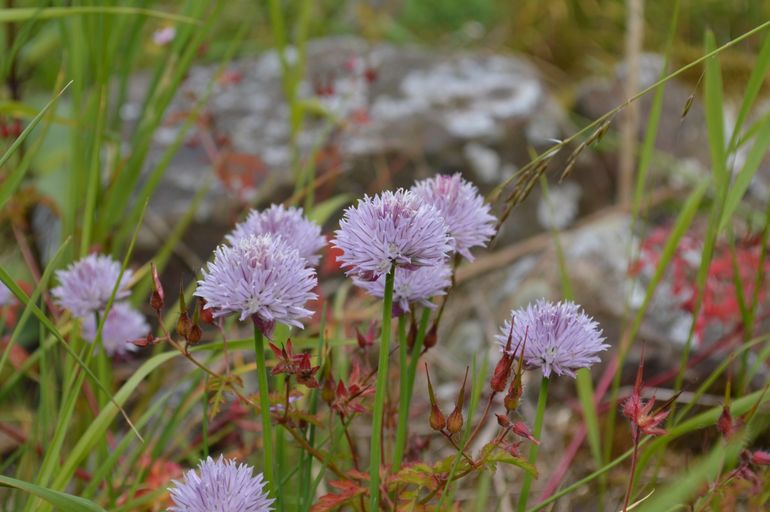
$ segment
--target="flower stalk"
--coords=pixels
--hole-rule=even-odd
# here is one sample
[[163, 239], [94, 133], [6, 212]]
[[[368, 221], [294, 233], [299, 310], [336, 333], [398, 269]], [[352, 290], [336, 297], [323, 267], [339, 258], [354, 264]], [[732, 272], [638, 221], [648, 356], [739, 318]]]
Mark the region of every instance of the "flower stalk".
[[[538, 451], [547, 399], [549, 384], [549, 378], [544, 376], [541, 380], [538, 399], [534, 429], [532, 435], [538, 441], [531, 444], [528, 458], [528, 462], [534, 467], [537, 460]], [[524, 512], [526, 509], [532, 481], [532, 477], [529, 473], [525, 473], [517, 508], [518, 512]]]
[[370, 455], [370, 511], [379, 510], [379, 500], [380, 468], [382, 453], [382, 430], [387, 381], [389, 348], [391, 333], [391, 322], [395, 266], [394, 264], [387, 273], [383, 307], [381, 338], [377, 371], [376, 390], [371, 431], [372, 435]]
[[398, 328], [399, 354], [399, 375], [400, 379], [399, 390], [399, 406], [397, 422], [396, 443], [395, 441], [393, 460], [393, 473], [398, 472], [401, 466], [406, 444], [406, 426], [409, 415], [409, 378], [407, 370], [407, 333], [408, 315], [403, 314], [399, 317]]
[[254, 327], [254, 337], [260, 405], [263, 434], [263, 469], [267, 483], [268, 494], [275, 496], [280, 499], [280, 489], [275, 487], [280, 487], [280, 479], [274, 479], [273, 441], [268, 390], [267, 372], [264, 353], [264, 335], [255, 322]]

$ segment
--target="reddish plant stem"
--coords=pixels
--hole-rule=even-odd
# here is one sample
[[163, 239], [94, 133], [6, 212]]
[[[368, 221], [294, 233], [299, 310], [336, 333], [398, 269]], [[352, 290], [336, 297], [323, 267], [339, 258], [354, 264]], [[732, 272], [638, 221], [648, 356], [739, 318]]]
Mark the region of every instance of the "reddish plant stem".
[[465, 451], [460, 448], [454, 440], [452, 436], [445, 431], [443, 429], [441, 432], [448, 440], [457, 451], [460, 452], [463, 456], [474, 469], [477, 466], [473, 459], [465, 453]]
[[343, 430], [349, 446], [351, 453], [354, 468], [358, 471], [360, 470], [358, 457], [357, 452], [354, 441], [352, 438], [347, 425], [344, 420], [344, 417], [340, 416], [340, 420], [343, 427]]
[[491, 407], [493, 400], [497, 393], [498, 392], [493, 391], [490, 396], [487, 403], [481, 419], [478, 423], [467, 442], [465, 446], [470, 446], [473, 442], [477, 436], [485, 422]]
[[634, 445], [632, 457], [631, 461], [631, 465], [627, 488], [624, 500], [623, 512], [627, 512], [629, 502], [632, 491], [635, 472], [638, 458], [639, 437], [639, 429], [634, 425], [631, 426], [633, 432], [632, 436]]

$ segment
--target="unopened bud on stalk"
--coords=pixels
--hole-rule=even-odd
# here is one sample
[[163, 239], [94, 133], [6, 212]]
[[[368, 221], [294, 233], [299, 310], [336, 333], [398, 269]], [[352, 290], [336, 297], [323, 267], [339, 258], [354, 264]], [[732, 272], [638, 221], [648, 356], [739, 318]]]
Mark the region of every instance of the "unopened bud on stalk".
[[460, 431], [463, 425], [463, 419], [462, 410], [464, 399], [465, 389], [467, 381], [468, 371], [468, 366], [466, 369], [464, 380], [456, 401], [455, 408], [448, 418], [447, 421], [447, 430], [450, 434], [454, 434]]
[[201, 340], [202, 336], [202, 330], [197, 324], [193, 324], [190, 328], [188, 333], [187, 340], [191, 345], [197, 344]]
[[510, 427], [511, 423], [509, 419], [506, 415], [500, 414], [496, 414], [498, 425], [504, 428]]
[[198, 308], [201, 321], [206, 324], [212, 325], [214, 324], [213, 311], [211, 308], [206, 308], [206, 303], [205, 299], [198, 297]]
[[180, 282], [179, 301], [179, 316], [176, 328], [178, 334], [187, 340], [189, 336], [190, 330], [193, 324], [187, 312], [183, 288]]
[[516, 435], [527, 439], [534, 444], [539, 445], [540, 441], [534, 438], [526, 424], [522, 422], [515, 422], [512, 427], [512, 432]]
[[426, 362], [425, 367], [428, 384], [429, 397], [431, 405], [431, 412], [429, 420], [431, 428], [437, 431], [440, 431], [444, 429], [446, 425], [446, 419], [437, 404]]
[[410, 352], [412, 351], [416, 340], [417, 334], [417, 329], [418, 331], [417, 325], [415, 321], [414, 315], [411, 315], [410, 327], [407, 336], [407, 346]]
[[331, 404], [334, 400], [335, 396], [335, 383], [331, 373], [331, 363], [332, 365], [331, 352], [327, 346], [324, 350], [325, 354], [320, 372], [320, 378], [322, 383], [321, 388], [321, 397], [327, 404]]
[[490, 384], [492, 391], [496, 392], [500, 392], [504, 391], [508, 380], [510, 376], [513, 360], [512, 356], [504, 352], [501, 358], [495, 368]]
[[153, 261], [151, 264], [151, 270], [154, 287], [154, 291], [152, 292], [150, 302], [152, 309], [156, 311], [159, 314], [165, 303], [164, 296], [164, 292], [157, 269]]
[[183, 311], [180, 315], [177, 324], [176, 329], [178, 334], [184, 338], [189, 341], [190, 331], [193, 326], [193, 324], [187, 312]]
[[758, 450], [751, 453], [751, 463], [758, 465], [770, 465], [770, 452]]
[[454, 434], [458, 432], [462, 429], [463, 423], [463, 418], [461, 409], [455, 408], [448, 418], [447, 423], [447, 430], [450, 434]]
[[515, 410], [518, 408], [523, 391], [521, 380], [521, 375], [517, 373], [512, 381], [507, 394], [504, 398], [504, 404], [506, 411], [510, 412]]
[[[522, 378], [523, 368], [523, 360], [524, 348], [522, 348], [521, 354], [519, 357], [516, 369], [508, 391], [504, 399], [504, 404], [506, 411], [510, 412], [515, 410], [518, 408], [523, 392]], [[514, 354], [518, 351], [518, 346]], [[526, 338], [523, 343], [526, 344]]]
[[436, 345], [438, 340], [437, 337], [437, 325], [438, 324], [434, 323], [430, 330], [426, 334], [424, 340], [423, 347], [424, 345], [424, 350], [428, 350]]

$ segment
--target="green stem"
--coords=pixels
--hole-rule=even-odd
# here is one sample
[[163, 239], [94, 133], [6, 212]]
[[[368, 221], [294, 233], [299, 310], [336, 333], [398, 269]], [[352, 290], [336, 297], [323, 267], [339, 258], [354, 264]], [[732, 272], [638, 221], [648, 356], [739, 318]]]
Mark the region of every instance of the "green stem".
[[408, 398], [410, 402], [413, 392], [416, 370], [423, 347], [431, 312], [430, 308], [423, 308], [419, 326], [409, 365], [408, 372], [409, 386]]
[[381, 457], [382, 430], [388, 371], [388, 360], [391, 329], [392, 303], [395, 267], [391, 267], [386, 277], [386, 283], [384, 295], [381, 336], [377, 373], [376, 390], [371, 431], [370, 472], [370, 508], [372, 512], [379, 510], [379, 486], [380, 482], [379, 473]]
[[260, 404], [263, 434], [263, 469], [267, 486], [268, 493], [272, 495], [280, 503], [280, 482], [274, 480], [273, 461], [273, 440], [270, 413], [270, 405], [268, 391], [267, 371], [265, 362], [263, 332], [254, 324], [254, 336]]
[[406, 334], [407, 320], [408, 316], [403, 314], [399, 317], [398, 326], [399, 354], [399, 374], [400, 378], [399, 393], [399, 407], [396, 440], [394, 448], [393, 465], [393, 472], [399, 472], [405, 449], [407, 429], [406, 427], [409, 415], [409, 383], [407, 371], [407, 338]]
[[[400, 397], [398, 421], [396, 439], [396, 448], [393, 466], [395, 473], [400, 469], [405, 449], [408, 431], [408, 412], [410, 407], [416, 373], [417, 365], [423, 345], [431, 310], [428, 308], [423, 308], [417, 334], [409, 361], [408, 367], [406, 367], [405, 357], [406, 355], [406, 346], [405, 339], [401, 344], [402, 356]], [[401, 323], [399, 323], [399, 339], [402, 340], [401, 329]]]
[[[533, 431], [533, 435], [539, 442], [541, 435], [542, 427], [548, 393], [549, 379], [544, 376], [541, 381], [537, 406], [536, 417]], [[525, 474], [517, 509], [519, 512], [523, 512], [526, 510], [532, 479], [531, 474]], [[538, 445], [533, 443], [530, 448], [528, 460], [531, 465], [535, 467], [538, 451]]]

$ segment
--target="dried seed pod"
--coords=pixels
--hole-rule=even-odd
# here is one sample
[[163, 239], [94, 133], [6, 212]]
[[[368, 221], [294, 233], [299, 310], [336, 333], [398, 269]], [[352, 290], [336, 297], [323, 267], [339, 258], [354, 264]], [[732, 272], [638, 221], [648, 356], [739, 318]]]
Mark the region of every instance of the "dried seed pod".
[[438, 340], [437, 335], [437, 325], [435, 322], [430, 329], [426, 334], [424, 340], [424, 350], [428, 350], [436, 345]]
[[463, 384], [460, 390], [455, 404], [455, 408], [448, 418], [447, 421], [447, 431], [451, 434], [459, 432], [462, 428], [464, 420], [463, 419], [462, 410], [469, 367], [466, 367], [466, 370]]
[[202, 330], [197, 324], [193, 324], [190, 328], [188, 333], [187, 340], [191, 345], [197, 344], [201, 340], [202, 336]]
[[150, 302], [152, 309], [156, 311], [159, 314], [165, 303], [165, 296], [161, 281], [160, 280], [157, 268], [153, 261], [151, 264], [152, 281], [153, 279], [154, 290], [151, 295]]
[[447, 421], [437, 404], [426, 362], [425, 367], [428, 384], [429, 397], [431, 405], [431, 412], [429, 420], [431, 428], [437, 431], [441, 431], [445, 428]]

